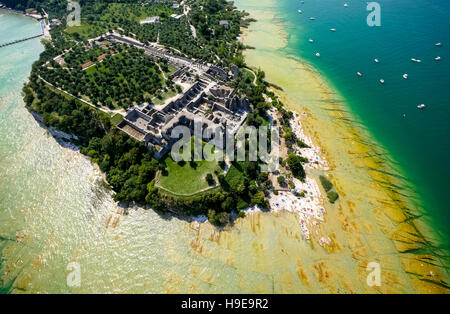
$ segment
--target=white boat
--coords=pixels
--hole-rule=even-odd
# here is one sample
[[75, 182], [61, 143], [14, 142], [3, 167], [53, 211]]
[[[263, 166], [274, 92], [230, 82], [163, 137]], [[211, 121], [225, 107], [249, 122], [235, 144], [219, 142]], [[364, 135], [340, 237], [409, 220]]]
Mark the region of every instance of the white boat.
[[336, 29], [335, 28], [331, 28], [330, 31], [335, 32], [336, 32]]
[[303, 11], [302, 10], [298, 10], [299, 13], [303, 13]]
[[385, 83], [384, 79], [380, 79], [380, 83], [383, 84]]
[[435, 59], [435, 61], [437, 61], [441, 60], [441, 57], [439, 56], [438, 55]]
[[311, 43], [315, 42], [312, 40], [314, 39], [312, 39], [307, 40]]
[[361, 72], [357, 72], [357, 75], [360, 77], [364, 76], [363, 75]]
[[419, 63], [422, 61], [419, 59], [411, 58], [412, 63], [413, 62]]
[[315, 20], [317, 18], [313, 17], [308, 18], [311, 20]]
[[408, 78], [408, 74], [403, 74], [403, 78], [406, 79]]
[[348, 7], [349, 5], [346, 3], [344, 3], [344, 7]]
[[425, 106], [424, 104], [421, 104], [417, 106], [418, 109], [422, 109], [426, 107]]
[[379, 63], [380, 62], [379, 59], [375, 58], [374, 61], [374, 62]]
[[315, 57], [320, 57], [320, 53], [317, 52], [315, 55], [317, 56]]
[[443, 44], [439, 42], [434, 45], [440, 47], [443, 46], [441, 45]]

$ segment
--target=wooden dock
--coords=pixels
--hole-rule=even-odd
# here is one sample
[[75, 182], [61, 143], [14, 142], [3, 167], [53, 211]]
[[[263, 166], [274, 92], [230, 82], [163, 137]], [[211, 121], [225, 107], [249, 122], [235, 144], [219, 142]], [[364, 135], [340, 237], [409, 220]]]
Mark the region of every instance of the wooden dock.
[[5, 43], [1, 44], [0, 43], [0, 48], [1, 48], [12, 45], [29, 40], [43, 36], [43, 32], [42, 34], [37, 35], [20, 39]]

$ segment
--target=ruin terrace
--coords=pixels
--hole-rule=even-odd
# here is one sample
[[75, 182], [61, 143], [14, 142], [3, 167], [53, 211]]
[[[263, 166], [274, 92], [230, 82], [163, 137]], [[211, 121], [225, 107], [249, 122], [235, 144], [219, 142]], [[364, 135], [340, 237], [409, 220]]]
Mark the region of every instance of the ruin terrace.
[[[234, 90], [224, 84], [233, 76], [219, 67], [172, 54], [160, 46], [155, 45], [145, 45], [131, 38], [113, 33], [109, 33], [103, 37], [110, 41], [132, 45], [145, 50], [146, 54], [156, 59], [165, 59], [178, 69], [171, 76], [172, 80], [183, 87], [183, 91], [174, 97], [167, 99], [163, 105], [149, 104], [145, 103], [138, 106], [133, 106], [127, 113], [117, 127], [137, 140], [145, 143], [146, 147], [154, 151], [156, 159], [160, 158], [167, 153], [178, 138], [171, 138], [172, 130], [177, 126], [182, 125], [188, 127], [193, 131], [195, 123], [201, 122], [202, 138], [208, 141], [214, 138], [212, 144], [222, 150], [225, 136], [234, 136], [245, 120], [250, 110], [250, 105], [247, 99], [238, 97]], [[217, 133], [223, 136], [219, 138], [213, 137]]]

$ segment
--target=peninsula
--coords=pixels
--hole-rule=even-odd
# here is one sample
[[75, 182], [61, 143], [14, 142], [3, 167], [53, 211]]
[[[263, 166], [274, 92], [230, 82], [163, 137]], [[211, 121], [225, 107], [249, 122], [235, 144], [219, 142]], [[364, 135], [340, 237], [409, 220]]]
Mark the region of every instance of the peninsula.
[[[269, 196], [280, 191], [292, 191], [295, 199], [308, 197], [308, 186], [300, 187], [306, 176], [302, 163], [319, 162], [302, 156], [300, 150], [310, 148], [293, 128], [294, 114], [285, 109], [264, 78], [264, 73], [247, 67], [241, 53], [246, 47], [238, 39], [242, 31], [251, 21], [247, 14], [236, 9], [230, 2], [219, 0], [175, 2], [164, 1], [136, 3], [132, 1], [113, 3], [87, 1], [82, 7], [82, 17], [80, 26], [68, 26], [57, 6], [44, 1], [37, 3], [33, 10], [49, 12], [51, 22], [51, 39], [44, 41], [45, 51], [34, 65], [29, 82], [24, 88], [26, 106], [45, 125], [70, 134], [70, 141], [80, 147], [80, 151], [97, 163], [115, 192], [114, 199], [120, 202], [146, 204], [157, 210], [168, 210], [186, 215], [205, 215], [211, 223], [226, 225], [234, 217], [246, 215], [242, 210], [255, 206], [264, 209], [270, 208]], [[282, 168], [269, 173], [261, 170], [262, 160], [231, 161], [227, 157], [222, 161], [199, 160], [175, 162], [169, 152], [176, 139], [171, 137], [172, 129], [181, 125], [194, 130], [195, 119], [203, 120], [202, 133], [207, 129], [220, 131], [225, 137], [233, 138], [242, 126], [280, 126], [283, 139], [281, 162]], [[223, 150], [221, 144], [209, 136], [201, 136], [201, 140]], [[335, 191], [330, 191], [330, 201], [334, 202], [339, 197]], [[272, 206], [279, 206], [273, 197]]]

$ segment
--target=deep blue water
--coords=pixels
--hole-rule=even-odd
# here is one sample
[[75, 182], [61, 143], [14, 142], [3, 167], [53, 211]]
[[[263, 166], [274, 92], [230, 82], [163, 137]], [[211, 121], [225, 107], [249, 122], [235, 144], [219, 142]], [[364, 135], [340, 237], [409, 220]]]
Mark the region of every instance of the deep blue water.
[[[450, 243], [450, 146], [450, 1], [436, 0], [388, 0], [378, 1], [381, 7], [381, 27], [368, 27], [366, 20], [368, 13], [365, 1], [345, 0], [305, 0], [303, 4], [298, 0], [278, 1], [278, 15], [286, 24], [288, 35], [288, 45], [286, 52], [299, 56], [313, 65], [333, 84], [348, 103], [350, 108], [369, 130], [378, 142], [386, 148], [419, 195], [424, 206], [423, 210], [432, 217], [437, 231], [441, 234], [447, 245]], [[421, 63], [412, 63], [411, 58], [422, 59]], [[416, 108], [422, 103], [427, 106], [423, 111]], [[408, 79], [403, 79], [403, 73], [408, 73]], [[364, 75], [360, 78], [356, 75], [358, 71]], [[316, 52], [320, 52], [320, 59], [315, 56]], [[384, 79], [386, 83], [380, 84], [379, 79]], [[314, 39], [314, 43], [309, 43], [308, 38]], [[434, 46], [441, 41], [442, 47]], [[442, 61], [434, 60], [439, 55]], [[379, 59], [379, 63], [374, 62], [375, 57]], [[312, 15], [317, 20], [309, 20]]]

